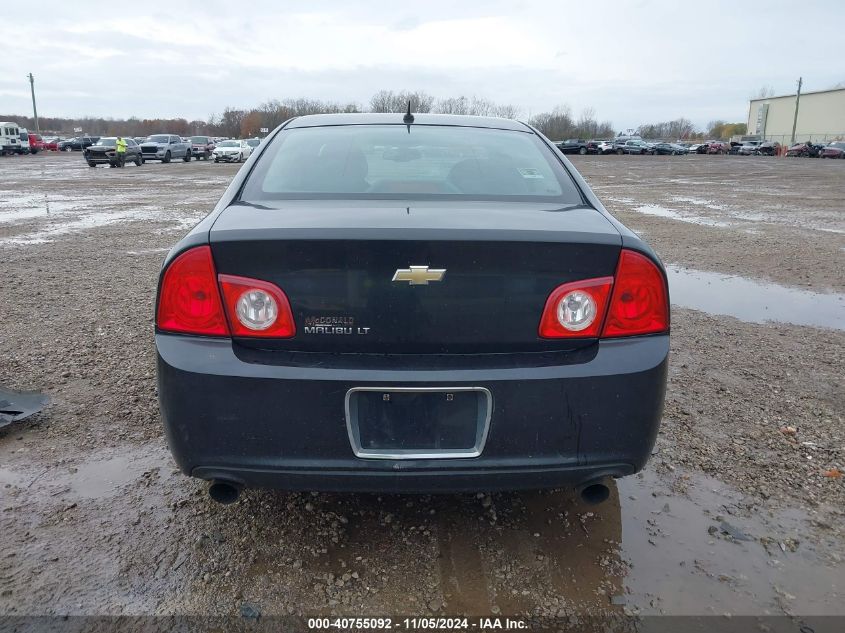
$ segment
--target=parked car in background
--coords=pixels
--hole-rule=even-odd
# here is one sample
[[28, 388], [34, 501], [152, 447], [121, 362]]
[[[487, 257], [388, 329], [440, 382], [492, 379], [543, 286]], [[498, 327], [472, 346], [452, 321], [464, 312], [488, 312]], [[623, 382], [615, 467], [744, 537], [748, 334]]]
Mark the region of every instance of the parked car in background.
[[214, 140], [207, 136], [191, 136], [189, 140], [191, 144], [193, 157], [199, 160], [208, 160], [212, 155], [215, 145]]
[[614, 145], [613, 141], [607, 140], [601, 140], [603, 141], [598, 141], [596, 154], [606, 154], [614, 152]]
[[837, 158], [841, 159], [845, 159], [845, 141], [835, 141], [825, 146], [821, 153], [821, 158], [829, 158], [833, 159]]
[[63, 139], [56, 137], [52, 137], [44, 139], [44, 151], [59, 151], [59, 144]]
[[756, 151], [762, 141], [752, 141], [744, 141], [740, 146], [737, 153], [740, 155], [753, 155]]
[[587, 154], [598, 154], [599, 152], [598, 148], [600, 143], [605, 141], [602, 139], [593, 139], [588, 141], [587, 146]]
[[696, 151], [697, 154], [709, 154], [709, 148], [711, 141], [705, 141], [697, 146]]
[[254, 151], [259, 147], [261, 143], [261, 139], [259, 138], [253, 138], [249, 139], [246, 139], [247, 144], [249, 145], [252, 151]]
[[617, 154], [646, 154], [649, 148], [648, 144], [642, 140], [633, 139], [625, 141], [625, 143], [617, 147]]
[[781, 144], [775, 141], [765, 141], [758, 146], [755, 152], [755, 155], [759, 155], [774, 156], [780, 152]]
[[713, 141], [708, 144], [707, 154], [716, 154], [721, 155], [730, 153], [731, 146], [729, 143], [720, 141]]
[[728, 153], [732, 155], [738, 155], [742, 144], [741, 142], [731, 141], [729, 142], [730, 148]]
[[246, 140], [226, 140], [217, 144], [212, 153], [214, 162], [243, 162], [252, 153], [252, 149]]
[[155, 134], [147, 137], [141, 144], [141, 150], [144, 161], [151, 160], [157, 160], [163, 163], [168, 163], [173, 159], [182, 158], [184, 162], [190, 162], [192, 155], [191, 143], [185, 143], [179, 135], [169, 134]]
[[35, 154], [45, 149], [45, 144], [43, 138], [40, 134], [30, 133], [28, 135], [30, 153]]
[[13, 154], [20, 153], [20, 146], [21, 142], [20, 135], [20, 129], [15, 122], [0, 122], [0, 153], [9, 154]]
[[[90, 146], [83, 151], [83, 156], [90, 167], [95, 167], [99, 164], [108, 164], [113, 167], [117, 165], [116, 145], [117, 137], [102, 137], [94, 144]], [[133, 138], [124, 138], [126, 144], [125, 163], [135, 162], [136, 166], [143, 165], [143, 160], [140, 148]]]
[[583, 139], [569, 139], [556, 143], [556, 145], [561, 152], [565, 154], [570, 154], [575, 153], [584, 155], [588, 153], [587, 145], [587, 141]]
[[84, 136], [80, 137], [76, 137], [63, 141], [59, 145], [59, 149], [62, 151], [81, 151], [97, 142], [100, 137], [98, 136]]
[[663, 142], [659, 142], [649, 146], [648, 153], [654, 155], [677, 155], [686, 153], [686, 149], [680, 146], [671, 143]]
[[824, 146], [819, 144], [815, 144], [809, 141], [797, 143], [788, 148], [785, 154], [790, 157], [818, 157], [820, 156]]

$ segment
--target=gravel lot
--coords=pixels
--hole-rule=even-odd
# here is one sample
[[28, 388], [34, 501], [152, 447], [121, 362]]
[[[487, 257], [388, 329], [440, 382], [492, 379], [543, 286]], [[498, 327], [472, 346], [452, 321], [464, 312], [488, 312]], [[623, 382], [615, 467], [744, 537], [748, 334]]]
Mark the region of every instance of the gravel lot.
[[[845, 472], [845, 310], [845, 161], [722, 156], [654, 157], [575, 157], [574, 162], [616, 216], [649, 239], [666, 263], [677, 267], [691, 304], [674, 306], [671, 370], [665, 415], [655, 454], [644, 474], [617, 482], [608, 503], [586, 508], [569, 491], [461, 496], [383, 496], [247, 492], [236, 505], [221, 507], [208, 500], [203, 484], [178, 474], [165, 445], [157, 412], [152, 324], [155, 281], [165, 251], [211, 208], [239, 166], [191, 162], [115, 169], [88, 169], [78, 154], [0, 158], [0, 386], [44, 390], [53, 401], [42, 413], [0, 431], [0, 614], [293, 614], [470, 614], [559, 615], [625, 613], [660, 614], [845, 614], [845, 485], [834, 469]], [[757, 281], [740, 321], [730, 305], [701, 310], [741, 277]], [[832, 327], [800, 325], [817, 304]], [[776, 291], [788, 292], [787, 306], [764, 302]], [[787, 314], [787, 323], [757, 323], [775, 314]]]

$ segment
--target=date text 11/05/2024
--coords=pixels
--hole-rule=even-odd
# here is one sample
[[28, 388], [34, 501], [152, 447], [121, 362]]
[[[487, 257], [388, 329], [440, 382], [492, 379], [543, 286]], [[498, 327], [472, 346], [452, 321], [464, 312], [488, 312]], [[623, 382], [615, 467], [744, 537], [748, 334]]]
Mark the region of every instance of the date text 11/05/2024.
[[432, 630], [436, 631], [459, 630], [491, 631], [496, 630], [528, 630], [528, 624], [523, 620], [506, 617], [479, 617], [475, 618], [457, 617], [416, 617], [400, 618], [378, 617], [370, 618], [364, 617], [342, 618], [308, 618], [307, 625], [309, 630], [408, 630], [412, 631], [421, 630]]

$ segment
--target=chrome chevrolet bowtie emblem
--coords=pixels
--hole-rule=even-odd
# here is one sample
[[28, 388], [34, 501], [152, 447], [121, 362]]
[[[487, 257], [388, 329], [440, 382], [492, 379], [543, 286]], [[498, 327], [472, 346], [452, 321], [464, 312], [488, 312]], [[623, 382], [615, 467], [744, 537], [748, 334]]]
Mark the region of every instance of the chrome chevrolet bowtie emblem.
[[441, 281], [445, 275], [446, 269], [431, 269], [427, 266], [412, 266], [406, 269], [397, 269], [392, 279], [393, 282], [402, 281], [407, 281], [411, 285], [427, 285], [432, 281]]

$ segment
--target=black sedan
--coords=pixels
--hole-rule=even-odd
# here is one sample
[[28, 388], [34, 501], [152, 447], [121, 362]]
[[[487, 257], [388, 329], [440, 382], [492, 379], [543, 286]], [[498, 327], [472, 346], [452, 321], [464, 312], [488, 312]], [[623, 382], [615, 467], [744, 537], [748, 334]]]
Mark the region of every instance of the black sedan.
[[575, 486], [588, 502], [607, 498], [606, 479], [639, 472], [652, 452], [663, 408], [669, 346], [669, 301], [666, 272], [651, 247], [609, 214], [574, 167], [535, 129], [518, 121], [432, 114], [332, 114], [293, 118], [270, 134], [235, 177], [214, 210], [171, 249], [159, 278], [155, 323], [160, 406], [170, 447], [183, 473], [211, 481], [210, 496], [231, 503], [243, 487], [394, 492], [468, 491]]

